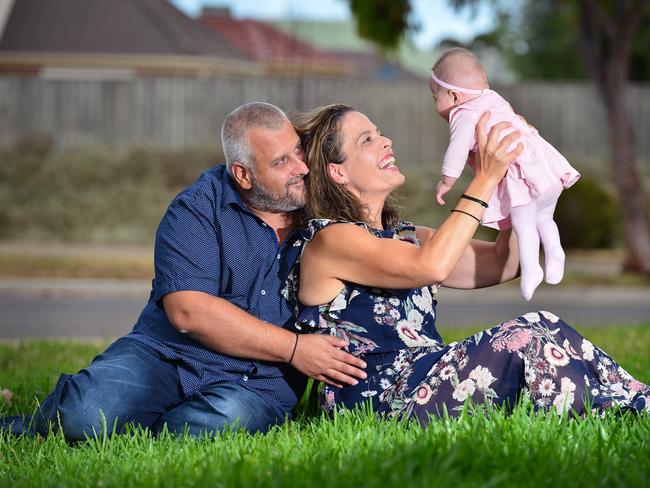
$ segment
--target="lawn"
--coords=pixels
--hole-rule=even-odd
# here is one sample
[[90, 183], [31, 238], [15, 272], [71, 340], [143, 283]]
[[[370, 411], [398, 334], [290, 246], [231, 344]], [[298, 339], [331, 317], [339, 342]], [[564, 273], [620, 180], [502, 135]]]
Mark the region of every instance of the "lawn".
[[[0, 437], [0, 486], [323, 486], [395, 486], [398, 482], [411, 486], [647, 486], [650, 481], [650, 415], [609, 415], [604, 419], [561, 420], [554, 414], [535, 414], [523, 404], [509, 417], [500, 412], [433, 421], [427, 428], [377, 420], [367, 411], [339, 414], [335, 418], [307, 417], [276, 428], [264, 436], [230, 432], [206, 441], [164, 435], [154, 439], [145, 431], [135, 431], [133, 435], [111, 438], [100, 437], [75, 446], [67, 445], [59, 435], [41, 439]], [[35, 398], [41, 398], [51, 389], [60, 371], [72, 372], [84, 366], [105, 344], [40, 341], [0, 345], [0, 388], [14, 393], [9, 404], [0, 399], [0, 414], [13, 414], [33, 409]], [[585, 328], [580, 331], [618, 360], [628, 371], [642, 381], [650, 382], [650, 325], [609, 328]], [[474, 330], [453, 330], [445, 335], [448, 342], [468, 335]]]

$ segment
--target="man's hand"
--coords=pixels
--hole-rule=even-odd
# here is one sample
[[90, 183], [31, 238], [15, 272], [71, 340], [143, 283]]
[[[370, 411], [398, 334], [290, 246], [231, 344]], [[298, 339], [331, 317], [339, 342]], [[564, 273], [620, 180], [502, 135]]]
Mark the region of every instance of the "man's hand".
[[366, 363], [340, 349], [348, 344], [345, 340], [333, 336], [317, 334], [300, 334], [291, 365], [303, 374], [333, 386], [340, 387], [345, 384], [354, 385], [359, 381], [355, 378], [364, 379], [368, 376], [361, 368], [366, 368]]

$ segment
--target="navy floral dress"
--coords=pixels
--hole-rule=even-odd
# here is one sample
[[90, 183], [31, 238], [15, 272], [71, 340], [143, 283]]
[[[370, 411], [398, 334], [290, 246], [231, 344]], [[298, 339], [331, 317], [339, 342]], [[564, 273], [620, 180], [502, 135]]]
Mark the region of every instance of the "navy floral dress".
[[300, 255], [304, 246], [321, 229], [333, 223], [363, 226], [376, 237], [398, 239], [418, 245], [414, 225], [402, 221], [392, 229], [380, 231], [359, 223], [343, 223], [326, 220], [313, 220], [291, 251], [298, 256], [287, 281], [285, 296], [296, 308], [298, 332], [336, 335], [349, 341], [348, 352], [366, 361], [368, 378], [355, 385], [338, 388], [325, 385], [321, 394], [322, 407], [331, 413], [336, 405], [352, 407], [370, 399], [375, 411], [386, 416], [413, 417], [426, 424], [430, 415], [439, 415], [446, 411], [451, 415], [459, 414], [468, 399], [477, 404], [514, 405], [519, 397], [528, 396], [538, 409], [554, 410], [560, 414], [569, 411], [585, 414], [587, 401], [593, 411], [602, 411], [613, 406], [640, 411], [650, 411], [650, 388], [632, 377], [606, 354], [553, 314], [545, 311], [530, 313], [474, 335], [460, 342], [445, 344], [435, 327], [437, 286], [409, 289], [380, 289], [348, 283], [330, 303], [318, 306], [302, 307], [298, 301]]

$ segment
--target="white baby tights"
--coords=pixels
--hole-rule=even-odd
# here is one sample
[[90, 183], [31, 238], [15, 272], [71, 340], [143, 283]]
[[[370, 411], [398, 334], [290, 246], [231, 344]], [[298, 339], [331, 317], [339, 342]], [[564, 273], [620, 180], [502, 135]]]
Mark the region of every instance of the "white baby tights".
[[[513, 228], [517, 236], [521, 270], [521, 292], [524, 300], [530, 300], [535, 290], [545, 276], [546, 283], [557, 284], [563, 279], [565, 255], [561, 245], [558, 229], [553, 219], [553, 215], [558, 198], [564, 188], [559, 184], [546, 191], [529, 204], [513, 207], [510, 214]], [[540, 239], [544, 250], [545, 269], [544, 273], [539, 263], [539, 255]]]

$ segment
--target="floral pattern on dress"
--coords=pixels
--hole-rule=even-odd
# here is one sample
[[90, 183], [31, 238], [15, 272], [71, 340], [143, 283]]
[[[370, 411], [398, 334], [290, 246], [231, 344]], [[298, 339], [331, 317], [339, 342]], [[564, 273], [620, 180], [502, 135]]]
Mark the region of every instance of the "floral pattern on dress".
[[650, 388], [634, 378], [603, 352], [550, 312], [542, 311], [527, 314], [476, 334], [458, 343], [450, 344], [448, 350], [423, 377], [421, 382], [405, 401], [401, 409], [391, 411], [389, 415], [414, 416], [425, 422], [429, 414], [441, 414], [445, 411], [452, 415], [462, 410], [466, 401], [484, 405], [491, 404], [513, 406], [520, 396], [528, 397], [537, 409], [550, 410], [562, 415], [570, 411], [580, 414], [586, 413], [589, 405], [593, 414], [615, 406], [625, 409], [650, 411]]
[[[436, 286], [408, 289], [380, 289], [348, 283], [329, 304], [305, 308], [298, 303], [300, 259], [299, 255], [287, 281], [284, 295], [296, 308], [296, 329], [303, 333], [317, 333], [334, 335], [349, 340], [347, 351], [367, 362], [368, 377], [356, 385], [337, 388], [325, 385], [321, 397], [322, 408], [331, 413], [337, 404], [350, 408], [369, 400], [376, 411], [385, 416], [412, 417], [426, 424], [431, 415], [457, 415], [468, 401], [481, 405], [491, 404], [512, 407], [521, 396], [530, 398], [536, 408], [554, 411], [561, 415], [569, 411], [585, 414], [589, 405], [594, 413], [616, 406], [625, 409], [650, 411], [650, 388], [632, 377], [611, 358], [552, 313], [544, 311], [529, 313], [455, 343], [445, 345], [435, 326]], [[408, 222], [399, 222], [394, 229], [380, 231], [359, 223], [345, 223], [363, 226], [376, 237], [399, 239], [418, 245], [414, 226]], [[322, 228], [338, 222], [327, 220], [311, 220], [296, 251], [300, 254], [305, 244]]]

